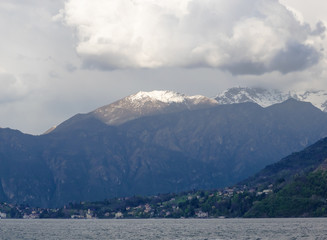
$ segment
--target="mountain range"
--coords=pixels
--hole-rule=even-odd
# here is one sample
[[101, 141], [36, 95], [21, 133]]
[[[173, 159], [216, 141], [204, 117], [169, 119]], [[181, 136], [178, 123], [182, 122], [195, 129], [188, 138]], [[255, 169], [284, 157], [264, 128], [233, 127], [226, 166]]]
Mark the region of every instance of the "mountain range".
[[[250, 102], [255, 103], [263, 107], [267, 107], [279, 103], [281, 103], [291, 98], [300, 101], [309, 102], [322, 111], [327, 112], [327, 91], [321, 90], [299, 91], [293, 91], [285, 92], [275, 89], [252, 88], [242, 87], [233, 87], [235, 88], [230, 88], [220, 93], [214, 98], [210, 98], [200, 95], [190, 96], [170, 91], [164, 91], [140, 92], [99, 108], [89, 113], [89, 115], [97, 116], [96, 118], [108, 125], [119, 125], [134, 119], [146, 116], [178, 112], [186, 110], [193, 110], [207, 108], [219, 105], [233, 104]], [[45, 135], [53, 130], [58, 126], [54, 126], [45, 132]]]
[[107, 198], [137, 195], [149, 195], [168, 192], [175, 192], [192, 189], [208, 189], [227, 186], [238, 182], [250, 176], [266, 166], [293, 152], [298, 151], [327, 135], [327, 114], [311, 104], [291, 98], [265, 108], [255, 103], [252, 93], [252, 101], [244, 100], [234, 104], [224, 104], [222, 100], [196, 96], [189, 97], [184, 95], [167, 91], [154, 91], [152, 92], [141, 92], [95, 110], [86, 114], [77, 114], [47, 133], [40, 136], [27, 135], [15, 130], [7, 129], [0, 129], [0, 201], [15, 203], [25, 203], [35, 206], [59, 206], [70, 202], [99, 200]]

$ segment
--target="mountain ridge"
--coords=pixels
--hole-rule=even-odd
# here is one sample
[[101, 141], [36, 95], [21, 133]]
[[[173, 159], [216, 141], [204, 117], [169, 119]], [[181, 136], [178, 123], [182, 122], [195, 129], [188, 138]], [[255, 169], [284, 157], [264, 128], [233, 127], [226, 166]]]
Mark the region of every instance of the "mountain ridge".
[[213, 99], [208, 98], [200, 95], [192, 96], [188, 96], [170, 91], [160, 91], [142, 92], [142, 91], [132, 95], [128, 96], [111, 104], [106, 105], [95, 110], [90, 113], [102, 121], [109, 125], [118, 125], [140, 117], [173, 112], [211, 107], [217, 105], [217, 102]]

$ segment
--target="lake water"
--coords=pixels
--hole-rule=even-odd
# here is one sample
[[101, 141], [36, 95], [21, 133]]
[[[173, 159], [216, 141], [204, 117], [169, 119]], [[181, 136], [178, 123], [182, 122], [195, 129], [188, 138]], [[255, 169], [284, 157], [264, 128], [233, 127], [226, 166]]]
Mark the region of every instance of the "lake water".
[[101, 220], [97, 219], [91, 220], [61, 220], [55, 219], [47, 220], [35, 219], [37, 220], [28, 219], [6, 219], [0, 220], [0, 239], [9, 240], [14, 239], [25, 240], [34, 240], [83, 239], [122, 239], [126, 240], [139, 239], [171, 240], [175, 239], [186, 240], [202, 240], [233, 239], [240, 240], [247, 239], [251, 240], [268, 239], [276, 239], [281, 240], [292, 239], [307, 239], [314, 240], [327, 239], [327, 219], [321, 218], [315, 219], [155, 219], [133, 220]]

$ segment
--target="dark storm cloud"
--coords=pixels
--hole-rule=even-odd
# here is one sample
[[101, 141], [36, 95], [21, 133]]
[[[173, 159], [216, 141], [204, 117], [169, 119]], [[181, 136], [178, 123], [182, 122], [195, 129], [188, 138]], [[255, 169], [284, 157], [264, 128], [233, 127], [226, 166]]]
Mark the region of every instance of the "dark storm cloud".
[[270, 69], [273, 70], [279, 71], [284, 74], [290, 73], [291, 72], [304, 70], [318, 63], [322, 55], [315, 49], [313, 47], [298, 43], [294, 43], [289, 43], [286, 48], [280, 51], [274, 58], [271, 63]]
[[268, 72], [278, 71], [284, 74], [292, 72], [301, 71], [306, 69], [318, 63], [322, 56], [315, 48], [299, 43], [288, 43], [286, 47], [278, 52], [267, 65], [260, 62], [243, 61], [227, 64], [221, 67], [221, 69], [226, 70], [230, 72], [234, 75], [261, 75]]

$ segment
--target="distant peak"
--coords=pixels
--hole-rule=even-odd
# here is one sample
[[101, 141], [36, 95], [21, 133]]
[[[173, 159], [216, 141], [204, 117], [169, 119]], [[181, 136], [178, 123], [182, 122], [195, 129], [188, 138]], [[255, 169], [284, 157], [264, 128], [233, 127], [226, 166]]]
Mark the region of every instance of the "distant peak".
[[327, 92], [323, 90], [289, 91], [288, 92], [275, 89], [267, 89], [256, 87], [257, 88], [241, 87], [234, 87], [226, 90], [221, 93], [215, 98], [219, 104], [228, 104], [248, 102], [253, 102], [258, 104], [263, 107], [267, 107], [277, 103], [283, 102], [291, 98], [295, 99], [299, 101], [304, 101], [311, 102], [315, 106], [321, 110], [327, 112]]
[[262, 106], [262, 107], [266, 107], [271, 105], [277, 103], [287, 100], [289, 96], [282, 93], [281, 91], [277, 90], [269, 90], [261, 88], [254, 88], [234, 87], [236, 88], [231, 88], [226, 90], [217, 96], [216, 99], [220, 104], [230, 104], [234, 103], [253, 102], [258, 104]]

